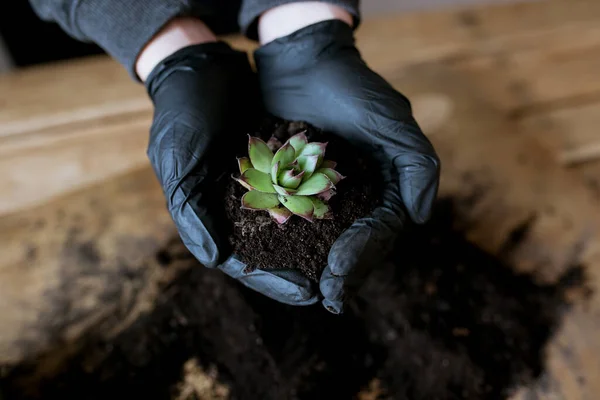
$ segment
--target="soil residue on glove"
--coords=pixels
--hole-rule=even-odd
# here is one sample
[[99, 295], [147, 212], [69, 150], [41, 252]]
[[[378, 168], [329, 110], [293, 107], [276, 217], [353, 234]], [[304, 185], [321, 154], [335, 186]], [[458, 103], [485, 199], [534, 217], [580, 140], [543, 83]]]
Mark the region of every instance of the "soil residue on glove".
[[[268, 119], [252, 135], [267, 141], [273, 135], [283, 143], [294, 134], [304, 131], [309, 141], [327, 142], [326, 158], [338, 162], [337, 170], [346, 177], [336, 185], [336, 194], [329, 202], [333, 212], [334, 218], [330, 220], [315, 220], [311, 222], [294, 215], [281, 227], [271, 219], [267, 212], [240, 209], [242, 195], [247, 191], [232, 178], [226, 187], [225, 196], [226, 216], [231, 225], [228, 239], [233, 251], [248, 266], [248, 270], [261, 269], [292, 269], [299, 270], [311, 280], [318, 281], [323, 270], [327, 264], [327, 258], [331, 247], [340, 235], [357, 219], [369, 215], [377, 204], [378, 192], [377, 176], [373, 176], [376, 169], [347, 142], [327, 134], [305, 123], [299, 122], [291, 122]], [[232, 159], [232, 171], [237, 177], [236, 160]]]

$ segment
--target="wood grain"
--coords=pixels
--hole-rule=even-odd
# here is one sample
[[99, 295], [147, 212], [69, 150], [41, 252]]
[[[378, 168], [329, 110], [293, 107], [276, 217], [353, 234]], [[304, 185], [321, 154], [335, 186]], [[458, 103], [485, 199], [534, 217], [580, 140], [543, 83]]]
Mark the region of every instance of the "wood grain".
[[81, 336], [107, 320], [113, 329], [130, 318], [134, 318], [150, 306], [158, 285], [166, 276], [157, 259], [157, 254], [176, 233], [164, 204], [164, 199], [151, 170], [147, 168], [118, 179], [94, 186], [30, 210], [0, 219], [0, 294], [0, 364], [13, 362], [38, 355], [51, 348], [72, 345]]
[[142, 85], [134, 83], [123, 68], [114, 61], [104, 56], [93, 56], [76, 60], [51, 63], [42, 66], [32, 67], [0, 76], [0, 138], [58, 127], [67, 127], [72, 124], [95, 120], [99, 118], [147, 110], [152, 106]]
[[151, 116], [146, 113], [115, 122], [95, 121], [94, 126], [90, 123], [75, 132], [64, 131], [59, 128], [54, 132], [30, 133], [14, 143], [5, 143], [0, 149], [0, 190], [3, 194], [0, 198], [0, 215], [14, 212], [47, 202], [54, 197], [144, 165], [149, 165], [146, 153]]
[[[357, 43], [366, 61], [377, 71], [382, 72], [421, 62], [445, 62], [469, 73], [487, 93], [484, 101], [494, 104], [508, 114], [585, 96], [595, 96], [599, 90], [598, 64], [600, 4], [592, 0], [549, 0], [545, 1], [480, 7], [470, 6], [450, 10], [392, 15], [365, 20], [357, 32]], [[150, 125], [151, 104], [142, 85], [134, 82], [120, 65], [105, 57], [98, 56], [72, 61], [54, 63], [0, 76], [0, 153], [3, 157], [0, 168], [0, 192], [9, 194], [0, 201], [0, 215], [21, 210], [48, 200], [53, 197], [125, 171], [144, 162], [145, 147], [142, 130]], [[236, 35], [222, 38], [236, 47], [251, 52], [258, 44]], [[558, 159], [572, 157], [571, 153], [562, 156], [563, 149], [553, 143]], [[560, 141], [576, 132], [562, 131], [554, 136]], [[568, 149], [588, 156], [589, 149]], [[105, 142], [99, 138], [107, 134]]]
[[[560, 42], [552, 46], [520, 51], [509, 48], [500, 48], [497, 52], [461, 60], [454, 65], [470, 74], [488, 94], [488, 101], [507, 113], [518, 117], [535, 113], [542, 113], [550, 109], [574, 103], [600, 101], [600, 80], [596, 71], [600, 69], [600, 28], [593, 31], [594, 43], [587, 46], [576, 46]], [[577, 43], [580, 33], [570, 35], [571, 42]]]
[[[458, 57], [471, 54], [484, 54], [500, 48], [513, 51], [561, 46], [580, 48], [598, 44], [598, 20], [600, 16], [600, 5], [594, 0], [550, 0], [541, 2], [531, 2], [490, 6], [469, 6], [450, 10], [390, 15], [364, 20], [357, 32], [357, 41], [365, 58], [377, 69], [396, 68], [407, 63], [437, 60], [448, 57]], [[0, 137], [104, 116], [146, 110], [150, 105], [142, 85], [134, 82], [120, 65], [104, 56], [96, 56], [72, 61], [52, 63], [41, 67], [29, 68], [0, 77]], [[249, 51], [257, 47], [256, 43], [234, 35], [222, 37], [234, 46]]]
[[[555, 163], [552, 153], [494, 107], [484, 101], [486, 93], [470, 82], [470, 76], [439, 65], [424, 65], [389, 75], [389, 79], [415, 100], [415, 113], [418, 120], [437, 113], [427, 110], [429, 104], [437, 110], [445, 108], [447, 117], [424, 126], [442, 158], [442, 180], [441, 195], [462, 199], [465, 205], [460, 212], [460, 225], [466, 228], [470, 239], [490, 252], [510, 261], [519, 271], [534, 273], [540, 281], [553, 282], [572, 265], [585, 265], [589, 288], [596, 291], [600, 286], [600, 246], [599, 242], [600, 216], [597, 199], [586, 187], [580, 174], [574, 170], [567, 170]], [[600, 345], [597, 331], [600, 327], [600, 297], [596, 294], [587, 300], [579, 293], [573, 293], [573, 306], [548, 348], [547, 365], [543, 383], [522, 390], [528, 395], [521, 398], [545, 398], [592, 399], [600, 390], [600, 382], [596, 379], [600, 370], [600, 353], [594, 352]], [[520, 238], [514, 241], [515, 233]]]
[[[100, 324], [117, 330], [135, 320], [140, 311], [152, 307], [158, 285], [168, 279], [160, 269], [160, 251], [176, 234], [166, 212], [162, 195], [150, 169], [146, 168], [94, 185], [35, 208], [0, 219], [0, 251], [4, 256], [0, 261], [0, 304], [10, 312], [0, 314], [0, 326], [9, 328], [0, 331], [0, 361], [14, 361], [75, 340], [82, 335], [97, 330]], [[413, 99], [415, 114], [434, 143], [442, 160], [442, 185], [440, 194], [461, 200], [457, 222], [462, 225], [474, 243], [512, 263], [517, 270], [532, 273], [542, 282], [554, 282], [572, 265], [584, 265], [590, 288], [598, 290], [600, 280], [600, 257], [598, 234], [600, 223], [597, 200], [587, 188], [578, 172], [565, 170], [555, 163], [551, 153], [495, 108], [482, 100], [486, 95], [465, 75], [437, 63], [387, 72], [386, 76], [395, 87], [402, 88]], [[598, 376], [600, 338], [597, 334], [600, 323], [600, 301], [597, 293], [588, 298], [576, 289], [571, 296], [571, 308], [547, 349], [546, 369], [542, 381], [522, 389], [514, 398], [550, 397], [588, 400], [600, 391]], [[520, 240], [513, 240], [516, 231], [522, 231]]]
[[538, 131], [540, 139], [550, 146], [557, 155], [558, 162], [566, 166], [573, 166], [600, 159], [600, 116], [600, 101], [587, 104], [580, 104], [548, 111], [542, 114], [535, 114], [524, 118], [520, 121], [527, 129]]
[[[596, 158], [599, 105], [600, 3], [594, 0], [553, 0], [538, 2], [384, 17], [365, 21], [356, 35], [365, 60], [411, 99], [418, 120], [442, 156], [442, 195], [463, 200], [459, 218], [474, 243], [510, 261], [519, 271], [532, 272], [540, 281], [553, 282], [572, 265], [584, 265], [589, 287], [597, 292], [600, 286], [600, 209], [600, 162], [591, 162], [568, 169], [561, 166]], [[118, 330], [134, 321], [142, 311], [152, 308], [158, 286], [171, 278], [160, 266], [160, 251], [177, 235], [164, 206], [164, 199], [144, 154], [152, 109], [142, 86], [132, 82], [119, 65], [103, 56], [34, 68], [0, 77], [0, 255], [0, 323], [0, 362], [14, 362], [72, 342], [103, 325]], [[569, 399], [595, 399], [600, 390], [600, 301], [597, 293], [588, 298], [576, 291], [572, 295], [572, 306], [547, 350], [546, 370], [538, 382], [515, 393], [514, 399], [548, 398]], [[236, 36], [225, 39], [249, 52], [257, 45]]]

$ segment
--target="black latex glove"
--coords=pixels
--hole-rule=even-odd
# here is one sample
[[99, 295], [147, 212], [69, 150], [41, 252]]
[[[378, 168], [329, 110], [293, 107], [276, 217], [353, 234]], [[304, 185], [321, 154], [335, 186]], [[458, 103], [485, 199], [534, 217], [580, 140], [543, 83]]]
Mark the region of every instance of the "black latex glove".
[[371, 268], [377, 266], [390, 251], [398, 234], [406, 223], [406, 214], [416, 223], [423, 223], [429, 218], [433, 202], [437, 194], [440, 169], [440, 163], [434, 149], [413, 118], [409, 101], [366, 65], [355, 46], [352, 29], [342, 21], [333, 20], [314, 24], [263, 46], [255, 52], [255, 57], [263, 101], [268, 112], [288, 120], [301, 120], [340, 136], [367, 151], [377, 163], [384, 182], [383, 203], [369, 217], [358, 220], [334, 242], [328, 258], [328, 265], [319, 282], [325, 308], [335, 313], [342, 312], [345, 299], [357, 290]]
[[246, 126], [252, 117], [261, 116], [261, 111], [251, 106], [257, 104], [258, 88], [256, 74], [252, 72], [246, 53], [235, 51], [223, 42], [190, 46], [176, 52], [156, 66], [146, 81], [146, 87], [155, 107], [147, 154], [164, 192], [168, 208], [184, 244], [203, 265], [210, 268], [218, 268], [247, 286], [280, 302], [296, 305], [312, 304], [318, 301], [308, 279], [291, 271], [270, 272], [259, 270], [249, 273], [243, 273], [246, 266], [230, 253], [225, 238], [222, 192], [216, 189], [231, 175], [226, 173], [228, 164], [235, 163], [235, 156], [232, 144], [236, 141], [246, 143]]

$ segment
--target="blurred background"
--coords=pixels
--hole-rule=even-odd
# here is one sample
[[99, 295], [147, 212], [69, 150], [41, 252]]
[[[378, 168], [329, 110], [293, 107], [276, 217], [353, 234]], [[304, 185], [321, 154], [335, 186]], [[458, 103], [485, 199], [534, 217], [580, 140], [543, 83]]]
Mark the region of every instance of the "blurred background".
[[[101, 53], [101, 49], [96, 46], [75, 41], [66, 35], [57, 25], [43, 22], [33, 13], [28, 1], [6, 3], [0, 17], [0, 73], [10, 69], [52, 61]], [[367, 16], [389, 12], [410, 11], [466, 4], [485, 3], [498, 3], [509, 2], [515, 0], [370, 0], [361, 2], [362, 13]], [[28, 35], [31, 32], [39, 32], [34, 36]]]
[[[145, 91], [95, 45], [74, 41], [56, 25], [39, 20], [26, 1], [7, 2], [0, 9], [0, 400], [31, 398], [92, 399], [149, 398], [185, 400], [262, 399], [346, 399], [369, 400], [412, 399], [541, 399], [596, 400], [600, 391], [600, 40], [600, 0], [366, 0], [361, 2], [364, 20], [355, 37], [366, 62], [411, 100], [414, 115], [442, 159], [440, 198], [432, 222], [396, 244], [404, 262], [391, 261], [371, 276], [345, 316], [336, 319], [321, 310], [295, 309], [265, 300], [217, 272], [202, 268], [180, 242], [145, 154], [153, 108]], [[235, 34], [222, 37], [238, 48], [250, 51], [257, 45]]]

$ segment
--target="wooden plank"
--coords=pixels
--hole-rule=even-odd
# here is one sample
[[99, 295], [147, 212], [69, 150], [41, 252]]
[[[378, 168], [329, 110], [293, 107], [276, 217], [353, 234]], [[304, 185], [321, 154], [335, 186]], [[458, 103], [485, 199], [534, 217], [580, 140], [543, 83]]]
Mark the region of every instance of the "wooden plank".
[[105, 117], [149, 110], [151, 104], [145, 93], [143, 86], [134, 84], [120, 64], [104, 56], [95, 56], [73, 61], [56, 62], [46, 65], [28, 68], [4, 75], [0, 79], [0, 138], [40, 130], [89, 121]]
[[[571, 45], [591, 36], [584, 33], [590, 29], [597, 29], [597, 22], [600, 18], [600, 5], [592, 0], [551, 0], [491, 6], [470, 6], [449, 10], [401, 14], [366, 19], [357, 32], [357, 40], [365, 59], [377, 69], [396, 68], [407, 63], [464, 56], [497, 48], [518, 50], [562, 41]], [[119, 64], [105, 57], [97, 56], [80, 60], [56, 63], [8, 74], [0, 79], [0, 137], [60, 125], [128, 112], [146, 111], [150, 104], [141, 85], [134, 83]], [[236, 36], [226, 36], [222, 39], [250, 52], [257, 44]], [[57, 73], [69, 78], [57, 80]], [[573, 42], [564, 36], [579, 38]]]
[[600, 4], [593, 0], [549, 0], [495, 5], [466, 6], [436, 11], [401, 14], [375, 18], [366, 22], [358, 29], [357, 40], [365, 59], [376, 69], [382, 70], [416, 62], [439, 60], [470, 59], [477, 56], [487, 56], [502, 53], [560, 47], [572, 48], [580, 46], [585, 47], [598, 43], [598, 20], [600, 20]]
[[[542, 282], [554, 282], [573, 264], [584, 265], [590, 287], [597, 289], [600, 285], [600, 215], [597, 202], [576, 172], [562, 169], [539, 143], [523, 132], [518, 124], [484, 101], [486, 94], [470, 83], [469, 77], [435, 63], [386, 74], [395, 87], [404, 91], [413, 101], [416, 115], [436, 147], [442, 160], [442, 195], [461, 200], [457, 223], [463, 224], [471, 241], [511, 262], [520, 271], [533, 273]], [[0, 304], [11, 313], [0, 313], [0, 326], [9, 327], [0, 338], [0, 355], [9, 354], [12, 360], [41, 351], [57, 342], [60, 337], [74, 338], [95, 328], [104, 315], [97, 316], [93, 310], [115, 310], [118, 298], [126, 297], [127, 309], [135, 309], [138, 302], [152, 308], [152, 289], [156, 284], [156, 254], [174, 232], [164, 206], [164, 200], [150, 170], [145, 170], [106, 182], [40, 207], [0, 219]], [[572, 306], [549, 344], [545, 369], [546, 383], [538, 388], [534, 386], [523, 389], [543, 397], [550, 387], [557, 398], [580, 399], [593, 398], [600, 390], [597, 374], [600, 319], [600, 296], [597, 290], [589, 300], [573, 292]], [[117, 279], [116, 268], [129, 265], [143, 282], [134, 292], [139, 294], [132, 297], [126, 294], [128, 282]], [[79, 305], [70, 313], [64, 316], [64, 304]], [[519, 241], [513, 239], [516, 233], [522, 234]], [[61, 321], [50, 328], [48, 322]]]
[[600, 160], [596, 160], [590, 162], [579, 164], [572, 167], [573, 170], [581, 174], [583, 178], [585, 183], [588, 187], [591, 192], [595, 195], [597, 199], [600, 199]]
[[521, 122], [528, 130], [539, 132], [539, 138], [556, 152], [559, 161], [562, 165], [570, 166], [595, 160], [600, 158], [600, 132], [598, 128], [600, 124], [600, 102], [552, 110], [542, 114], [536, 114], [523, 118]]
[[[600, 242], [597, 237], [600, 226], [597, 198], [586, 187], [578, 171], [564, 169], [554, 162], [553, 155], [518, 125], [485, 100], [487, 94], [469, 82], [469, 76], [433, 64], [398, 73], [398, 78], [390, 77], [395, 86], [402, 89], [414, 100], [417, 119], [443, 111], [446, 118], [424, 124], [442, 159], [442, 194], [465, 200], [460, 219], [474, 242], [491, 252], [508, 258], [519, 270], [533, 272], [541, 281], [553, 281], [570, 265], [584, 264], [592, 291], [600, 287]], [[600, 298], [596, 293], [588, 300], [578, 299], [548, 346], [545, 383], [524, 388], [520, 395], [528, 393], [524, 398], [545, 398], [592, 399], [600, 390], [600, 382], [596, 379], [600, 362], [600, 338], [597, 334], [600, 324]], [[517, 245], [510, 240], [516, 235], [520, 236]]]
[[[512, 45], [524, 49], [512, 59], [531, 75], [537, 71], [533, 66], [547, 61], [534, 44], [540, 37], [557, 38], [562, 29], [555, 29], [562, 15], [573, 18], [572, 32], [593, 31], [587, 24], [594, 18], [594, 3], [588, 2], [592, 7], [589, 13], [576, 6], [556, 7], [520, 18], [516, 10], [502, 15], [496, 28], [490, 21], [488, 38], [474, 40], [472, 14], [439, 14], [440, 31], [418, 21], [411, 29], [423, 32], [421, 39], [412, 38], [400, 47], [392, 47], [392, 40], [398, 41], [405, 28], [397, 28], [394, 35], [378, 38], [379, 26], [363, 37], [365, 57], [412, 99], [417, 117], [443, 157], [443, 194], [473, 200], [461, 213], [472, 240], [491, 252], [502, 253], [513, 234], [534, 215], [519, 245], [506, 256], [522, 271], [535, 271], [542, 281], [554, 281], [570, 264], [584, 264], [592, 286], [597, 289], [600, 281], [597, 198], [581, 183], [580, 169], [566, 172], [553, 163], [554, 157], [529, 136], [528, 127], [510, 120], [494, 103], [494, 98], [482, 85], [472, 87], [471, 76], [436, 65], [426, 65], [403, 71], [392, 70], [407, 62], [478, 55], [480, 60], [495, 60], [497, 47]], [[164, 208], [164, 200], [149, 168], [54, 201], [50, 204], [0, 218], [0, 303], [9, 313], [1, 313], [0, 355], [13, 361], [76, 337], [93, 328], [116, 310], [152, 307], [153, 291], [161, 275], [155, 256], [174, 233]], [[11, 124], [3, 144], [41, 161], [35, 172], [50, 168], [50, 154], [56, 154], [90, 168], [85, 174], [73, 174], [72, 183], [89, 175], [98, 177], [85, 184], [109, 177], [93, 175], [116, 162], [111, 158], [96, 157], [89, 165], [80, 155], [108, 141], [95, 140], [108, 132], [116, 148], [108, 147], [102, 153], [118, 152], [126, 130], [138, 132], [118, 160], [142, 154], [146, 141], [147, 119], [111, 124], [110, 120], [121, 116], [110, 111], [73, 122], [69, 119], [26, 125]], [[552, 395], [545, 395], [542, 387], [524, 388], [522, 393], [534, 393], [541, 397], [577, 399], [594, 398], [598, 392], [599, 302], [597, 294], [588, 301], [577, 299], [548, 348], [547, 374]], [[540, 82], [552, 83], [551, 73], [524, 92], [537, 95], [522, 99], [519, 107], [563, 99], [561, 91], [569, 88], [547, 89]], [[118, 279], [121, 266], [127, 265], [142, 283], [136, 286]], [[39, 185], [39, 190], [26, 195], [44, 195], [43, 181], [60, 173], [58, 169], [38, 181], [26, 180], [28, 186]], [[35, 113], [14, 114], [22, 120], [44, 113], [51, 96], [45, 94], [45, 106], [41, 101]], [[567, 64], [587, 68], [585, 62], [572, 64], [563, 42], [553, 54], [559, 59], [564, 56]], [[584, 45], [574, 51], [579, 61], [587, 48], [595, 48], [595, 39], [584, 39]], [[80, 127], [98, 121], [106, 125], [97, 131], [82, 129], [82, 137], [78, 137]], [[512, 15], [516, 34], [502, 30], [502, 17], [506, 24]], [[526, 34], [528, 22], [539, 21], [537, 34]], [[111, 174], [137, 166], [137, 161], [118, 166]], [[141, 115], [148, 109], [131, 107], [126, 116]], [[64, 111], [78, 110], [79, 104], [64, 102]], [[6, 163], [0, 168], [1, 174], [19, 164]], [[448, 27], [448, 42], [443, 42], [445, 20]], [[59, 107], [44, 115], [61, 115]], [[4, 81], [0, 85], [2, 96], [9, 85]], [[36, 145], [45, 141], [51, 153]], [[589, 177], [600, 174], [589, 166]], [[122, 312], [119, 321], [133, 314]], [[74, 149], [61, 154], [59, 148]], [[74, 306], [66, 314], [64, 305]], [[84, 275], [81, 265], [90, 267]], [[565, 121], [575, 117], [567, 114]], [[494, 66], [495, 73], [503, 68]]]
[[[47, 127], [41, 130], [23, 131], [21, 135], [6, 136], [0, 147], [1, 160], [0, 189], [5, 194], [0, 202], [0, 215], [40, 203], [55, 195], [110, 176], [145, 162], [145, 146], [149, 124], [149, 110], [142, 111], [143, 117], [139, 117], [140, 111], [126, 110], [119, 116], [104, 115], [104, 121], [109, 117], [118, 120], [107, 123], [116, 125], [109, 129], [101, 128], [104, 124], [97, 114], [94, 120], [75, 120], [69, 122], [70, 126]], [[556, 149], [558, 159], [564, 162], [575, 162], [595, 157], [598, 153], [598, 142], [594, 142], [594, 116], [598, 115], [594, 106], [577, 111], [557, 111], [552, 118], [558, 118], [557, 125], [562, 126], [564, 121], [572, 118], [574, 122], [569, 129], [552, 128], [553, 135], [548, 132], [547, 122], [539, 127], [540, 138]], [[593, 90], [595, 84], [600, 84], [600, 79], [554, 79], [561, 72], [560, 68], [546, 75], [541, 74], [535, 87], [554, 88], [555, 93], [567, 92], [573, 82], [588, 83]], [[518, 104], [520, 97], [513, 102], [509, 84], [504, 92], [483, 88], [491, 94], [485, 101]], [[591, 70], [591, 64], [575, 58], [576, 64]], [[501, 85], [503, 80], [485, 79], [489, 85]], [[524, 71], [533, 72], [524, 68], [509, 69], [519, 75]], [[116, 126], [128, 118], [141, 120], [134, 122], [127, 122], [121, 127]], [[585, 114], [589, 114], [590, 118], [580, 118]], [[39, 181], [46, 182], [46, 185], [39, 186]], [[578, 139], [579, 131], [585, 136]], [[74, 109], [72, 115], [82, 110]], [[96, 135], [108, 135], [104, 139]], [[37, 150], [31, 150], [30, 146], [36, 146]], [[585, 73], [575, 76], [586, 77]], [[50, 145], [53, 141], [61, 144]], [[500, 67], [494, 71], [503, 71]]]
[[[540, 15], [537, 19], [539, 24], [553, 16], [559, 17], [561, 9], [566, 15], [566, 21], [561, 25], [557, 19], [555, 28], [540, 34], [523, 35], [515, 38], [519, 43], [495, 40], [494, 22], [503, 20], [490, 14], [487, 22], [474, 24], [473, 33], [480, 38], [485, 50], [471, 56], [449, 61], [454, 67], [469, 74], [487, 96], [484, 100], [512, 117], [521, 119], [529, 132], [535, 136], [554, 152], [556, 161], [566, 165], [581, 162], [595, 158], [600, 151], [600, 140], [594, 138], [593, 126], [596, 122], [597, 105], [600, 101], [600, 79], [596, 71], [600, 70], [600, 26], [591, 23], [582, 15], [575, 17], [583, 10], [580, 3], [574, 2], [575, 10], [550, 7], [540, 10]], [[517, 25], [528, 19], [514, 18]], [[597, 20], [592, 7], [590, 15]], [[530, 16], [532, 22], [536, 21], [536, 16]]]
[[566, 28], [585, 25], [593, 26], [596, 22], [600, 12], [600, 5], [595, 0], [536, 0], [511, 3], [506, 5], [490, 6], [482, 5], [467, 10], [467, 19], [471, 20], [471, 25], [475, 26], [484, 31], [488, 37], [494, 37], [509, 41], [513, 39], [521, 41], [523, 37], [541, 32], [550, 33]]
[[72, 132], [55, 131], [20, 136], [18, 141], [0, 146], [0, 189], [0, 215], [10, 213], [43, 203], [58, 195], [102, 180], [126, 171], [148, 164], [146, 153], [151, 115], [142, 114], [130, 119], [100, 123]]
[[[595, 93], [600, 81], [596, 73], [596, 53], [587, 51], [598, 44], [600, 4], [589, 0], [565, 1], [550, 1], [482, 7], [471, 6], [454, 10], [385, 16], [364, 21], [357, 34], [359, 47], [368, 63], [380, 73], [420, 61], [445, 60], [459, 68], [466, 68], [488, 93], [485, 100], [510, 111], [536, 104], [586, 93]], [[116, 132], [119, 128], [95, 129], [103, 124], [115, 124], [139, 118], [149, 118], [151, 104], [142, 86], [133, 82], [120, 65], [105, 57], [91, 57], [81, 60], [57, 63], [10, 74], [0, 78], [0, 153], [12, 155], [0, 162], [0, 190], [8, 194], [0, 203], [0, 215], [42, 202], [51, 197], [139, 165], [145, 152], [141, 120], [132, 126], [125, 124], [122, 130], [136, 132], [133, 136]], [[238, 47], [250, 51], [256, 47], [255, 43], [235, 35], [222, 38]], [[109, 134], [111, 144], [103, 143], [96, 134]], [[51, 145], [42, 148], [40, 143], [53, 143], [61, 140], [62, 147]], [[34, 185], [39, 176], [44, 176], [47, 185]], [[99, 154], [101, 150], [115, 152], [115, 156]], [[29, 149], [36, 142], [40, 144], [35, 152]], [[551, 56], [553, 63], [545, 62]]]
[[[547, 109], [551, 109], [574, 103], [600, 101], [600, 79], [597, 73], [600, 68], [600, 29], [594, 29], [592, 33], [594, 38], [588, 46], [569, 46], [568, 42], [555, 44], [554, 46], [522, 51], [513, 51], [509, 49], [501, 49], [497, 52], [458, 61], [453, 65], [470, 74], [488, 94], [487, 101], [509, 114], [519, 117], [542, 112]], [[576, 44], [581, 31], [569, 37]]]
[[[535, 222], [529, 227], [525, 247], [544, 248], [550, 253], [519, 254], [522, 269], [542, 268], [550, 276], [561, 272], [572, 260], [572, 245], [583, 239], [591, 245], [583, 233], [588, 225], [593, 229], [595, 223], [600, 221], [596, 202], [585, 187], [583, 180], [577, 171], [566, 170], [554, 162], [552, 154], [520, 126], [483, 100], [486, 94], [470, 82], [470, 77], [447, 68], [416, 66], [400, 73], [395, 78], [391, 72], [387, 75], [394, 85], [412, 98], [416, 116], [431, 139], [442, 157], [443, 193], [465, 193], [478, 189], [476, 204], [464, 211], [471, 216], [467, 222], [474, 241], [485, 244], [487, 250], [496, 253], [502, 249], [511, 229], [531, 217], [532, 210], [537, 212]], [[427, 115], [436, 115], [436, 122], [426, 121]], [[570, 227], [565, 228], [565, 220], [569, 220]], [[420, 78], [411, 81], [412, 76]]]
[[0, 364], [7, 363], [40, 353], [53, 346], [67, 346], [92, 327], [109, 320], [115, 329], [131, 315], [136, 316], [150, 305], [159, 282], [167, 278], [156, 256], [176, 234], [159, 187], [150, 169], [146, 169], [123, 178], [95, 186], [39, 207], [32, 211], [0, 218], [0, 301]]

